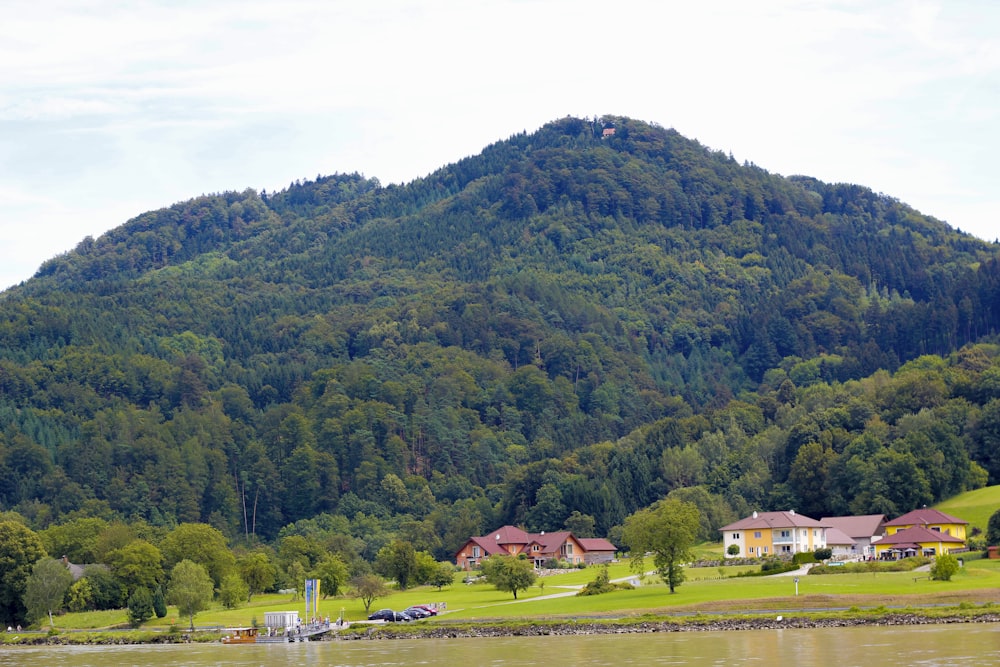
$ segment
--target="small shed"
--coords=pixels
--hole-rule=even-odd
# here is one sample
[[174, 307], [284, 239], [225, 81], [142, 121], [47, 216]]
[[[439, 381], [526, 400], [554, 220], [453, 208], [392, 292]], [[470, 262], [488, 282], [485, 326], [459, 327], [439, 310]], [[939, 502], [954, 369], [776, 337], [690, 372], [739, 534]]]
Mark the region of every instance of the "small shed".
[[300, 623], [299, 616], [297, 611], [278, 611], [276, 612], [265, 612], [264, 619], [264, 625], [272, 631], [285, 630], [283, 631], [295, 630]]

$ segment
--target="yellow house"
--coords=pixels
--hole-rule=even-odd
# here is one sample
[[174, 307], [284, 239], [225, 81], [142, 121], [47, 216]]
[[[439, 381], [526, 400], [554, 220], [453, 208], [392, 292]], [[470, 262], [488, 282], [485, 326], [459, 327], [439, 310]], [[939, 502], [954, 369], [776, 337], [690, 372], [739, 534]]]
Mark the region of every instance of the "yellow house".
[[903, 515], [885, 524], [886, 536], [874, 544], [877, 559], [892, 560], [918, 555], [929, 556], [965, 551], [966, 547], [966, 539], [968, 522], [931, 508], [922, 508]]
[[938, 510], [924, 507], [920, 509], [914, 510], [884, 524], [887, 537], [905, 529], [920, 526], [932, 531], [941, 533], [960, 539], [963, 544], [967, 538], [967, 530], [968, 522], [946, 514]]
[[965, 551], [965, 545], [964, 541], [954, 536], [931, 530], [922, 526], [913, 526], [896, 532], [875, 543], [876, 558], [883, 560], [898, 560], [902, 558], [917, 556], [934, 556], [955, 551]]
[[[755, 512], [750, 516], [728, 525], [720, 529], [723, 535], [723, 553], [726, 558], [738, 557], [745, 558], [789, 555], [802, 552], [809, 552], [826, 547], [826, 525], [816, 520], [790, 510], [777, 512]], [[731, 545], [736, 545], [740, 550], [735, 554], [729, 553]]]

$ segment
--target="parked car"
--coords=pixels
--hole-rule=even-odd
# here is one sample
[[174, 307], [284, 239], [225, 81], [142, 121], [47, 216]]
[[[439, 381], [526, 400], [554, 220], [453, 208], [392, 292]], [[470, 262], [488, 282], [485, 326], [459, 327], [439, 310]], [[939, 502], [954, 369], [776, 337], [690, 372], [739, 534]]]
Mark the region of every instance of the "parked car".
[[413, 605], [413, 607], [421, 609], [427, 612], [432, 616], [436, 616], [438, 613], [437, 609], [429, 605], [423, 604], [416, 604], [418, 605]]
[[401, 622], [412, 621], [413, 617], [403, 612], [399, 612], [389, 609], [381, 609], [369, 615], [368, 620], [379, 620], [389, 622]]
[[416, 620], [426, 618], [431, 616], [430, 612], [420, 607], [416, 606], [412, 606], [408, 608], [403, 610], [403, 612], [411, 616]]

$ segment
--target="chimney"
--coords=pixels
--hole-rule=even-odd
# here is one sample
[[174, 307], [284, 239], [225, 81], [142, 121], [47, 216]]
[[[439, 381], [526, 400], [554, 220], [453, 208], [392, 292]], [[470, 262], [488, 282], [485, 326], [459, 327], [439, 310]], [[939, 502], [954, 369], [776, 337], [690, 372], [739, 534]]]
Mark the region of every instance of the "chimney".
[[757, 511], [753, 511], [752, 516], [754, 519], [758, 518], [758, 513]]
[[790, 511], [789, 509], [789, 514], [794, 516], [795, 515], [795, 511], [796, 510], [792, 509]]

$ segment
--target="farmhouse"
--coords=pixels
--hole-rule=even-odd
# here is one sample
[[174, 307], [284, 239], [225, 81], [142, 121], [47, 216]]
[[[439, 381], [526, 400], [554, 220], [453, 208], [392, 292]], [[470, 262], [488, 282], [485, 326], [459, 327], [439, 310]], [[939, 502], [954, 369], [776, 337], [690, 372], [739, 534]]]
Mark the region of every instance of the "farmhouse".
[[563, 561], [572, 564], [607, 562], [613, 558], [615, 551], [614, 545], [604, 539], [588, 538], [578, 538], [568, 531], [529, 533], [514, 526], [506, 525], [487, 535], [472, 537], [459, 549], [455, 556], [457, 565], [463, 569], [470, 570], [479, 566], [483, 559], [493, 555], [505, 555], [518, 556], [523, 554], [532, 560], [536, 568], [544, 567], [549, 561]]

